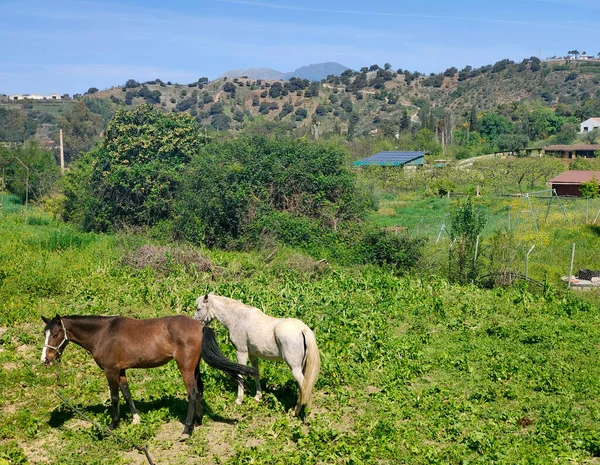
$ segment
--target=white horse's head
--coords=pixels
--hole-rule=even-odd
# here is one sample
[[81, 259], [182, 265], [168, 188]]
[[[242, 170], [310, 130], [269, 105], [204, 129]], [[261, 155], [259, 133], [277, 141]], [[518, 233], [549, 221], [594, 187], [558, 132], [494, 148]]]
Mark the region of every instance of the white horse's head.
[[196, 299], [196, 309], [194, 315], [194, 319], [198, 320], [205, 324], [207, 324], [214, 319], [214, 315], [209, 308], [209, 296], [213, 294], [212, 292], [209, 294], [204, 295], [206, 296], [201, 296]]

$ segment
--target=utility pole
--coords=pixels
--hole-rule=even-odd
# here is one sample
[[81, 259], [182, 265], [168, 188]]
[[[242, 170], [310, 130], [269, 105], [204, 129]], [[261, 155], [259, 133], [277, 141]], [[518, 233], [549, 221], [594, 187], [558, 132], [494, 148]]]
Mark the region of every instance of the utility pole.
[[64, 158], [63, 137], [62, 129], [59, 130], [60, 148], [60, 159], [61, 173], [63, 176], [65, 171]]

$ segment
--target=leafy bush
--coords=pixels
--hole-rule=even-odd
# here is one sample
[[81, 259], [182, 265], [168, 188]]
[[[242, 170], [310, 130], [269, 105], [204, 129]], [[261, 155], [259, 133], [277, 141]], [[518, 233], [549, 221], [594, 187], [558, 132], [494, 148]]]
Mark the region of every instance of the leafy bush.
[[51, 152], [42, 148], [34, 143], [29, 143], [23, 146], [13, 149], [0, 146], [0, 166], [4, 166], [4, 174], [5, 188], [10, 192], [18, 196], [24, 202], [26, 193], [27, 181], [27, 171], [21, 162], [26, 166], [29, 171], [28, 188], [28, 195], [30, 200], [35, 200], [40, 201], [42, 197], [51, 191], [58, 180], [60, 176], [60, 170], [57, 165]]
[[424, 239], [415, 239], [406, 234], [396, 234], [383, 230], [367, 230], [367, 232], [361, 237], [357, 247], [360, 252], [360, 258], [363, 263], [369, 263], [381, 265], [388, 265], [397, 270], [406, 271], [415, 265], [422, 255], [422, 247], [424, 243]]
[[474, 281], [477, 277], [476, 249], [479, 236], [485, 226], [486, 220], [482, 212], [476, 210], [469, 196], [466, 202], [457, 204], [450, 214], [451, 221], [450, 236], [453, 244], [449, 252], [449, 277], [451, 281], [466, 284]]
[[439, 179], [432, 182], [430, 186], [430, 190], [436, 195], [440, 196], [444, 196], [451, 192], [455, 192], [458, 186], [455, 182], [449, 179]]
[[593, 177], [590, 181], [586, 182], [582, 182], [580, 185], [580, 192], [582, 197], [597, 198], [600, 194], [600, 186], [597, 178]]
[[209, 245], [225, 245], [243, 235], [253, 223], [274, 211], [287, 212], [293, 215], [325, 220], [334, 223], [361, 217], [365, 214], [366, 205], [361, 197], [355, 195], [353, 175], [344, 168], [345, 153], [338, 146], [291, 139], [246, 136], [235, 140], [214, 143], [202, 149], [194, 159], [185, 177], [185, 183], [178, 197], [177, 218], [177, 229], [181, 235], [193, 241], [202, 241]]
[[109, 230], [120, 225], [151, 225], [170, 216], [175, 190], [180, 180], [182, 169], [205, 141], [196, 122], [188, 114], [163, 114], [148, 105], [143, 105], [132, 111], [119, 111], [109, 123], [102, 146], [84, 156], [65, 177], [65, 217], [80, 224], [87, 230]]

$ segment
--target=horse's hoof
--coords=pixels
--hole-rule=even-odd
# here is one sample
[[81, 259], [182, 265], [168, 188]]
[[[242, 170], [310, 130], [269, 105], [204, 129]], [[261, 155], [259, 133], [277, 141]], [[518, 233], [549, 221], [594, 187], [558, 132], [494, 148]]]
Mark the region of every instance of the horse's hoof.
[[133, 416], [132, 424], [136, 425], [140, 425], [141, 421], [140, 415], [136, 414]]
[[182, 433], [179, 439], [180, 443], [181, 442], [185, 441], [191, 437], [191, 435], [187, 433]]
[[254, 398], [254, 399], [256, 402], [260, 402], [260, 401], [262, 397], [261, 395], [256, 395]]
[[238, 405], [242, 405], [242, 400], [236, 399], [235, 404]]

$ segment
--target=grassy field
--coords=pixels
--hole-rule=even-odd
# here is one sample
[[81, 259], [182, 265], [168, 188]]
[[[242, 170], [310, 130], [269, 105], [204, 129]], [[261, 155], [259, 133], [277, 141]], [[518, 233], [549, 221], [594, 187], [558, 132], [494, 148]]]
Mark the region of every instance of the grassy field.
[[[484, 256], [489, 247], [491, 237], [498, 231], [514, 231], [515, 268], [525, 275], [525, 254], [534, 245], [529, 262], [529, 275], [534, 279], [558, 284], [560, 277], [569, 274], [572, 244], [577, 244], [573, 269], [575, 274], [580, 269], [598, 269], [600, 262], [600, 199], [561, 198], [560, 202], [546, 197], [532, 197], [531, 204], [520, 197], [484, 196], [474, 199], [474, 204], [485, 214], [486, 222], [481, 239], [481, 252]], [[379, 203], [379, 210], [371, 215], [371, 220], [383, 227], [403, 227], [412, 235], [425, 235], [429, 239], [425, 249], [433, 266], [438, 266], [446, 260], [450, 239], [446, 229], [442, 230], [443, 223], [448, 230], [451, 226], [450, 213], [456, 205], [466, 200], [465, 196], [450, 198], [426, 197], [417, 199], [408, 196], [404, 198], [383, 198]]]
[[[82, 234], [34, 209], [27, 222], [13, 198], [5, 198], [0, 215], [0, 435], [0, 463], [94, 464], [147, 463], [131, 444], [147, 445], [155, 463], [302, 464], [312, 463], [503, 464], [597, 463], [600, 452], [600, 308], [589, 299], [581, 300], [557, 286], [549, 286], [544, 293], [532, 293], [523, 287], [491, 290], [454, 286], [437, 277], [399, 277], [377, 268], [318, 268], [309, 257], [284, 249], [266, 263], [262, 255], [186, 249], [159, 263], [140, 251], [163, 250], [136, 236]], [[297, 390], [288, 368], [282, 363], [263, 362], [260, 367], [266, 394], [260, 404], [247, 397], [242, 406], [234, 406], [235, 387], [224, 375], [202, 365], [206, 406], [205, 422], [186, 443], [177, 442], [186, 408], [183, 383], [174, 364], [151, 370], [130, 371], [131, 391], [141, 413], [142, 425], [132, 426], [129, 410], [121, 403], [122, 422], [115, 437], [108, 436], [73, 413], [57, 398], [56, 389], [102, 426], [109, 423], [107, 382], [87, 352], [71, 343], [65, 352], [57, 387], [57, 367], [43, 367], [39, 362], [43, 341], [41, 315], [114, 314], [143, 317], [191, 313], [195, 297], [210, 290], [262, 308], [271, 315], [299, 317], [315, 330], [322, 356], [322, 371], [317, 383], [312, 414], [303, 421], [291, 416]], [[215, 324], [224, 352], [234, 358], [224, 329]]]

